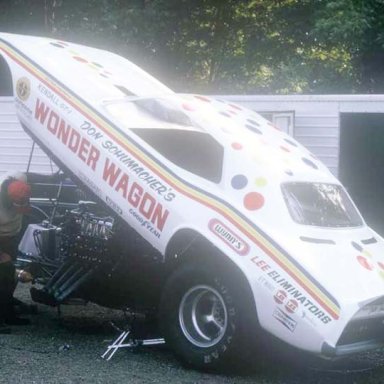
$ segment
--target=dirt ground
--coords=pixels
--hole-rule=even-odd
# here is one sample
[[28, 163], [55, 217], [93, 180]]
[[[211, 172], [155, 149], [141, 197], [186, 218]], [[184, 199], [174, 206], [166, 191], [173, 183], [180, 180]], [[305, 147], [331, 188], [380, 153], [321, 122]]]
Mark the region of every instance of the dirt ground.
[[[261, 367], [242, 374], [207, 374], [183, 368], [165, 346], [157, 346], [143, 347], [138, 350], [119, 350], [109, 362], [100, 358], [107, 346], [118, 335], [109, 322], [122, 320], [121, 312], [113, 311], [93, 305], [81, 306], [65, 306], [59, 319], [56, 309], [39, 305], [39, 314], [30, 317], [33, 323], [29, 326], [13, 327], [11, 335], [0, 335], [0, 383], [127, 383], [191, 383], [282, 384], [378, 384], [384, 383], [384, 351], [369, 354], [363, 358], [350, 360], [344, 363], [344, 367], [326, 371], [305, 366], [291, 367], [289, 362], [278, 362], [272, 360]], [[16, 296], [30, 302], [28, 286], [19, 286]]]

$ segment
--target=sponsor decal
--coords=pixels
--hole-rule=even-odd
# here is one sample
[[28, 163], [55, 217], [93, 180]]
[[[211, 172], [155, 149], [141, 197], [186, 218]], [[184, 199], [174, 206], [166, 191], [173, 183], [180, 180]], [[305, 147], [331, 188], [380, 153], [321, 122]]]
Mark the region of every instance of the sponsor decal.
[[273, 284], [267, 279], [262, 275], [263, 276], [259, 276], [258, 280], [260, 284], [264, 286], [268, 291], [273, 292], [275, 291], [275, 288]]
[[237, 253], [242, 256], [248, 254], [250, 248], [248, 244], [232, 231], [224, 224], [217, 219], [210, 219], [208, 226], [211, 231]]
[[30, 81], [28, 78], [24, 77], [21, 78], [16, 81], [16, 93], [19, 99], [25, 102], [26, 101], [27, 101], [30, 95], [31, 89]]
[[[327, 313], [320, 309], [318, 305], [295, 285], [289, 280], [282, 276], [281, 273], [272, 268], [272, 267], [257, 255], [250, 260], [255, 264], [263, 271], [265, 272], [265, 278], [269, 279], [273, 284], [278, 286], [281, 288], [278, 292], [284, 291], [286, 295], [291, 297], [292, 300], [289, 305], [290, 313], [294, 313], [299, 305], [299, 304], [306, 310], [316, 318], [320, 320], [324, 324], [330, 323], [332, 319]], [[278, 302], [276, 297], [277, 292], [274, 297], [275, 301]], [[283, 297], [280, 293], [278, 297]]]
[[287, 312], [292, 314], [295, 313], [298, 307], [298, 302], [296, 300], [292, 299], [291, 299], [285, 304], [285, 308]]
[[274, 312], [273, 313], [273, 317], [279, 321], [282, 324], [289, 330], [292, 332], [294, 332], [295, 328], [296, 328], [297, 322], [294, 320], [288, 315], [278, 308], [275, 308]]
[[98, 195], [100, 196], [102, 192], [99, 186], [89, 177], [83, 173], [79, 171], [78, 176], [92, 191], [93, 191]]
[[159, 238], [161, 237], [161, 233], [153, 227], [152, 223], [147, 220], [146, 220], [133, 209], [130, 209], [129, 212], [141, 225], [141, 226], [147, 230], [156, 237]]
[[[166, 201], [169, 202], [173, 200], [176, 196], [175, 192], [170, 188], [165, 185], [162, 181], [153, 175], [153, 174], [140, 164], [125, 151], [116, 144], [110, 140], [103, 140], [102, 147], [118, 161], [124, 168], [128, 168], [130, 172], [136, 174], [139, 179], [144, 183], [148, 185], [149, 187]], [[122, 175], [125, 173], [118, 167], [118, 173]]]
[[40, 83], [37, 88], [40, 93], [46, 98], [54, 105], [58, 108], [63, 111], [68, 115], [72, 113], [72, 108], [66, 103], [61, 100], [57, 94], [52, 91], [47, 87], [44, 85]]
[[118, 204], [113, 201], [109, 196], [106, 196], [106, 203], [116, 212], [120, 215], [124, 214], [123, 213], [123, 211]]
[[274, 296], [274, 301], [275, 299], [276, 303], [281, 304], [286, 300], [287, 296], [286, 292], [282, 290], [280, 290], [276, 292]]
[[15, 98], [15, 105], [17, 109], [18, 113], [22, 114], [23, 116], [29, 120], [32, 118], [32, 111], [24, 102], [17, 98]]

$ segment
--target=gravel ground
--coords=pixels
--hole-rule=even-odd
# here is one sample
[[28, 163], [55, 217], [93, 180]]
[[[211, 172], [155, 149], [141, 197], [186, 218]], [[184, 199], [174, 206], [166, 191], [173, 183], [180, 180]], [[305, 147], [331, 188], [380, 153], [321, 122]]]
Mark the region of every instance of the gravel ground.
[[[31, 317], [32, 325], [12, 328], [11, 335], [0, 335], [0, 383], [151, 383], [191, 383], [282, 384], [380, 384], [384, 382], [384, 352], [370, 354], [361, 359], [356, 359], [345, 362], [344, 369], [340, 368], [327, 371], [301, 367], [288, 367], [290, 363], [272, 361], [263, 365], [258, 371], [254, 370], [245, 374], [221, 375], [203, 373], [183, 368], [165, 346], [152, 346], [133, 351], [125, 349], [117, 352], [110, 361], [105, 361], [100, 357], [108, 344], [117, 336], [117, 332], [110, 326], [110, 321], [119, 321], [122, 317], [120, 312], [106, 309], [93, 305], [86, 306], [65, 306], [59, 319], [56, 309], [39, 305], [39, 313]], [[27, 286], [19, 286], [16, 295], [28, 303], [29, 299]]]

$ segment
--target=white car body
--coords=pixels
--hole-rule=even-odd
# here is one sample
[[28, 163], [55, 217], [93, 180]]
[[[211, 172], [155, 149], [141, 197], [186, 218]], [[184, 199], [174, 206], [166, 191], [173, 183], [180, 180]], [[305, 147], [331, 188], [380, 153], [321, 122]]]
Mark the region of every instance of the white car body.
[[[202, 96], [177, 94], [122, 57], [105, 51], [51, 39], [1, 33], [0, 38], [0, 52], [7, 62], [12, 73], [17, 114], [24, 128], [45, 151], [67, 169], [164, 255], [171, 239], [179, 230], [190, 229], [200, 234], [237, 265], [246, 278], [252, 291], [261, 327], [278, 338], [300, 349], [330, 357], [364, 350], [381, 345], [381, 341], [373, 337], [347, 338], [345, 343], [338, 341], [351, 321], [370, 321], [384, 316], [384, 240], [361, 220], [358, 225], [346, 226], [305, 225], [294, 220], [287, 205], [288, 194], [282, 191], [283, 185], [333, 185], [340, 186], [340, 182], [306, 149], [292, 138], [278, 130], [256, 113], [239, 106]], [[196, 165], [197, 171], [174, 161], [150, 144], [144, 135], [147, 128], [176, 132], [175, 144], [189, 156], [196, 154], [193, 143], [183, 139], [179, 132], [200, 132], [210, 135], [210, 141], [197, 157], [203, 162], [210, 159], [209, 150], [212, 144], [212, 156], [220, 158], [217, 164]], [[169, 149], [160, 139], [162, 148]]]

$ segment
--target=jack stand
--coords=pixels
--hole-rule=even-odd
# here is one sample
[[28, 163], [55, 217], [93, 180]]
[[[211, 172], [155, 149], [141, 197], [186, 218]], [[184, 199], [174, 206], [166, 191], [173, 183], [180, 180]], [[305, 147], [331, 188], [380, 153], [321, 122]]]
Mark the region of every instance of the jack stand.
[[163, 338], [151, 339], [137, 339], [132, 337], [125, 343], [124, 343], [127, 338], [131, 333], [131, 324], [127, 330], [122, 331], [122, 330], [118, 328], [112, 323], [112, 326], [120, 331], [121, 333], [114, 341], [112, 344], [107, 347], [107, 349], [101, 357], [106, 360], [109, 361], [117, 351], [118, 349], [123, 348], [136, 348], [140, 346], [155, 345], [161, 344], [165, 344], [165, 340]]

